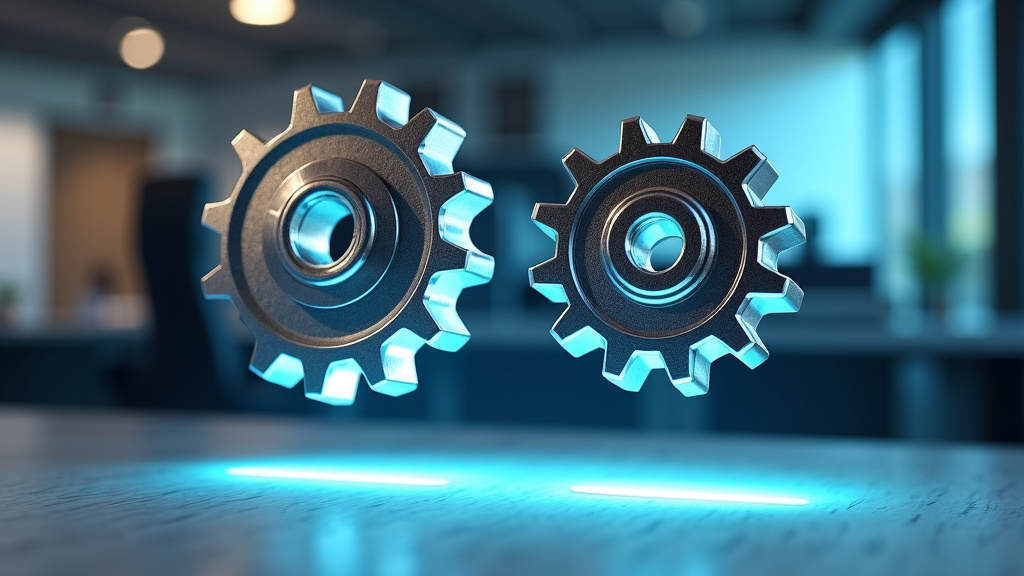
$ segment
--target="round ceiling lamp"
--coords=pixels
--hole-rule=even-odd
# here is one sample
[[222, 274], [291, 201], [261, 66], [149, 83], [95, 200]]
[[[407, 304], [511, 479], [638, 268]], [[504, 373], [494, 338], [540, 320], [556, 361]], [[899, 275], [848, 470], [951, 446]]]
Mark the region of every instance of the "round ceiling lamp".
[[679, 38], [687, 38], [695, 36], [705, 27], [707, 17], [706, 8], [702, 2], [695, 0], [670, 0], [663, 5], [661, 13], [662, 26], [669, 35]]
[[229, 6], [230, 11], [233, 17], [240, 22], [251, 25], [262, 26], [270, 26], [282, 24], [288, 21], [293, 17], [295, 10], [295, 0], [231, 0]]
[[136, 69], [147, 69], [157, 64], [163, 56], [165, 48], [163, 37], [157, 30], [147, 26], [141, 26], [129, 30], [121, 39], [119, 45], [119, 54], [122, 60], [129, 66]]

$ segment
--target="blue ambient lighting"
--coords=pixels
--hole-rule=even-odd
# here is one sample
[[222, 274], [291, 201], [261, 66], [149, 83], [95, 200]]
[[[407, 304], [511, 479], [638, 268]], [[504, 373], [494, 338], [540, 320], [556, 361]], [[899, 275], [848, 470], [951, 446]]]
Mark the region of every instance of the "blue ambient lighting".
[[255, 467], [245, 468], [228, 468], [225, 473], [235, 476], [320, 481], [346, 483], [377, 484], [412, 486], [444, 486], [449, 484], [448, 480], [437, 478], [405, 476], [381, 474], [323, 470], [276, 468], [263, 468]]
[[747, 494], [711, 492], [700, 491], [603, 486], [573, 486], [570, 490], [575, 493], [585, 494], [630, 497], [687, 500], [696, 501], [765, 504], [800, 506], [808, 504], [809, 500], [798, 498], [770, 496]]

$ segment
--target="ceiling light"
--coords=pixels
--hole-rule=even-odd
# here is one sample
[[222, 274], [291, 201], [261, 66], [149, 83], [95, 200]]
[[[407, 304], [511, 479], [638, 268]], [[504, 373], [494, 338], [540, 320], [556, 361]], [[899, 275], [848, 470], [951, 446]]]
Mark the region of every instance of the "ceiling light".
[[247, 24], [261, 26], [269, 26], [282, 24], [288, 21], [293, 17], [295, 10], [294, 0], [231, 0], [229, 6], [230, 11], [233, 17], [240, 22]]
[[670, 0], [663, 5], [661, 13], [661, 19], [664, 29], [671, 35], [678, 38], [686, 38], [694, 36], [703, 29], [706, 21], [706, 11], [703, 4], [695, 0]]
[[129, 66], [136, 69], [146, 69], [152, 67], [160, 61], [164, 53], [164, 40], [158, 31], [150, 27], [143, 26], [132, 29], [123, 36], [119, 44], [119, 54], [123, 61]]

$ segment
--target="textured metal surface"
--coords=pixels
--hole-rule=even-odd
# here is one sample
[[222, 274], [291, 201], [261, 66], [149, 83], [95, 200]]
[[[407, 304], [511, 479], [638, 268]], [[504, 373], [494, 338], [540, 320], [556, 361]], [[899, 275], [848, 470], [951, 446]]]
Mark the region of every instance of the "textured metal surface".
[[[755, 330], [764, 314], [797, 311], [804, 293], [793, 281], [777, 272], [777, 255], [782, 251], [805, 241], [804, 225], [788, 206], [763, 206], [762, 199], [778, 175], [757, 148], [750, 147], [724, 161], [720, 159], [720, 135], [703, 117], [688, 116], [672, 143], [660, 143], [654, 131], [639, 117], [622, 121], [619, 152], [599, 163], [576, 148], [562, 160], [577, 184], [567, 204], [537, 204], [532, 218], [556, 244], [555, 257], [530, 269], [530, 285], [553, 302], [569, 304], [550, 332], [575, 357], [604, 347], [604, 377], [626, 390], [639, 390], [651, 370], [665, 368], [675, 386], [686, 396], [707, 392], [712, 361], [730, 353], [753, 369], [769, 355]], [[681, 254], [662, 269], [651, 266], [652, 244], [675, 237], [682, 242]]]
[[[229, 199], [205, 206], [203, 224], [222, 234], [220, 264], [201, 281], [207, 298], [230, 298], [257, 341], [249, 368], [266, 380], [289, 388], [304, 380], [305, 396], [336, 405], [352, 404], [361, 376], [376, 391], [395, 396], [413, 391], [418, 385], [414, 355], [424, 343], [445, 351], [457, 351], [471, 336], [455, 310], [461, 289], [490, 281], [494, 259], [476, 249], [468, 235], [473, 218], [493, 201], [488, 183], [462, 173], [453, 173], [452, 161], [465, 136], [460, 127], [427, 108], [409, 120], [409, 95], [386, 83], [366, 80], [348, 112], [339, 97], [311, 85], [295, 92], [290, 127], [267, 143], [243, 130], [233, 142], [244, 169]], [[353, 218], [352, 240], [342, 255], [329, 253], [331, 231], [344, 216]]]

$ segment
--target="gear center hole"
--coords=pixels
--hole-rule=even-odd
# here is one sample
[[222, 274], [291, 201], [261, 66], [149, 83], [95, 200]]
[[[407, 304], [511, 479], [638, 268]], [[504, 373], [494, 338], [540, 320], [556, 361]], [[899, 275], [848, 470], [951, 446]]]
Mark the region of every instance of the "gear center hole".
[[660, 273], [672, 268], [682, 257], [685, 243], [682, 228], [675, 219], [665, 213], [654, 212], [643, 215], [632, 223], [626, 235], [625, 249], [630, 262], [639, 269], [651, 273]]
[[295, 207], [289, 228], [289, 238], [291, 247], [296, 257], [306, 264], [316, 267], [328, 267], [340, 261], [354, 242], [354, 220], [352, 208], [347, 199], [332, 191], [323, 190], [308, 195]]

